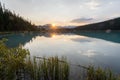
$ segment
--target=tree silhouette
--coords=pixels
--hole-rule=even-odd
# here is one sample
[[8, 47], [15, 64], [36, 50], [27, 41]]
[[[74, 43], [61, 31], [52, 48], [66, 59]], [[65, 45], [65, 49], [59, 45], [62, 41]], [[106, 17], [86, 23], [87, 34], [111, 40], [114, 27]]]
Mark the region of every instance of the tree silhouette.
[[38, 29], [34, 26], [36, 25], [30, 24], [32, 23], [26, 20], [20, 16], [15, 14], [16, 13], [13, 13], [9, 10], [2, 6], [0, 2], [0, 31], [27, 31], [36, 30]]

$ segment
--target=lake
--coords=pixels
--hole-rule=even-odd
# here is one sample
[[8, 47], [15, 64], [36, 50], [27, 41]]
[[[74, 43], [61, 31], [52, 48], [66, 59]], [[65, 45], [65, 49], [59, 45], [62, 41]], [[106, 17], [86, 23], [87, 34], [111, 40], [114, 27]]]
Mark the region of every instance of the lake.
[[24, 33], [20, 33], [4, 35], [4, 37], [2, 34], [0, 38], [7, 38], [8, 40], [6, 43], [8, 47], [15, 47], [19, 45], [20, 44], [22, 44], [24, 48], [29, 50], [32, 57], [33, 56], [38, 56], [42, 57], [44, 56], [48, 57], [53, 56], [58, 56], [60, 57], [65, 56], [70, 63], [84, 65], [86, 66], [91, 64], [97, 66], [101, 66], [105, 68], [110, 68], [117, 73], [120, 73], [120, 63], [119, 65], [120, 57], [120, 32], [112, 32], [108, 33], [103, 31], [94, 32], [76, 31], [78, 32], [60, 33], [42, 33], [36, 32]]

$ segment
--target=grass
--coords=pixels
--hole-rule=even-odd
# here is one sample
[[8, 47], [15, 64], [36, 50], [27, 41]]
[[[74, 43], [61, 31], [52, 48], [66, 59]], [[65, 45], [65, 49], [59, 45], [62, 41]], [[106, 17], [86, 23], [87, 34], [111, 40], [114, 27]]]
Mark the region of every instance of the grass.
[[[29, 75], [31, 76], [32, 80], [71, 80], [69, 76], [70, 72], [70, 67], [68, 63], [67, 62], [66, 58], [62, 57], [64, 58], [60, 59], [56, 56], [56, 57], [45, 58], [45, 57], [43, 58], [39, 57], [41, 58], [37, 58], [35, 57], [31, 59], [29, 56], [26, 60], [26, 69]], [[86, 68], [83, 68], [84, 71], [86, 71], [86, 75], [87, 76], [81, 75], [82, 78], [84, 76], [84, 80], [120, 80], [120, 76], [116, 75], [109, 69], [103, 69], [99, 67], [100, 68], [95, 68], [94, 66], [90, 66]], [[61, 61], [62, 60], [64, 61]]]
[[88, 68], [87, 73], [86, 80], [120, 80], [120, 76], [116, 75], [109, 69], [105, 69], [105, 70], [101, 68], [96, 68], [92, 66], [89, 66], [89, 70]]
[[[68, 63], [63, 63], [59, 61], [58, 57], [51, 57], [47, 59], [45, 58], [41, 59], [37, 59], [35, 56], [32, 60], [29, 56], [29, 58], [27, 58], [25, 63], [26, 65], [26, 70], [28, 75], [30, 75], [33, 80], [69, 80], [69, 67]], [[64, 58], [61, 59], [65, 62], [67, 60]]]

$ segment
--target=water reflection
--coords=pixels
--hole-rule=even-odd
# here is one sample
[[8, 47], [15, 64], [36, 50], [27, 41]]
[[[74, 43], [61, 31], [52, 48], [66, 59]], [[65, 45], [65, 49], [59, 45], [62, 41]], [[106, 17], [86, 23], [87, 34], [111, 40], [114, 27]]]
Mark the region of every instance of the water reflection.
[[41, 33], [37, 32], [39, 33], [33, 32], [34, 33], [30, 32], [32, 33], [21, 33], [11, 34], [3, 35], [5, 36], [0, 35], [0, 39], [5, 38], [9, 40], [6, 42], [6, 45], [9, 47], [16, 47], [20, 45], [18, 44], [22, 44], [23, 46], [27, 43], [32, 41], [33, 40], [37, 37], [39, 36], [50, 37], [56, 37], [54, 36], [58, 34], [56, 33]]
[[96, 38], [103, 39], [108, 41], [117, 42], [115, 43], [120, 43], [120, 31], [113, 31], [109, 33], [107, 33], [103, 31], [93, 32], [87, 32], [81, 31], [78, 31], [74, 32], [75, 34], [84, 36]]
[[[36, 33], [37, 32], [33, 33], [35, 32], [31, 33], [27, 33], [23, 34], [24, 33], [12, 34], [4, 36], [1, 35], [0, 39], [1, 38], [5, 38], [9, 39], [7, 43], [8, 46], [11, 47], [15, 47], [19, 45], [19, 44], [23, 44], [23, 45], [32, 40], [36, 37], [38, 36], [42, 36], [46, 37], [51, 38], [59, 37], [59, 35], [63, 37], [64, 37], [72, 35], [71, 40], [79, 42], [91, 42], [91, 39], [87, 38], [90, 37], [91, 37], [105, 40], [117, 43], [120, 43], [120, 32], [113, 32], [109, 33], [103, 32], [89, 32], [77, 31], [73, 33], [55, 33], [56, 32], [52, 33], [38, 33], [40, 32]], [[61, 35], [63, 34], [63, 36]], [[86, 35], [87, 37], [85, 37]]]
[[20, 34], [15, 34], [4, 36], [4, 38], [8, 38], [8, 40], [7, 45], [10, 47], [14, 47], [19, 45], [20, 43], [23, 44], [24, 48], [29, 49], [31, 55], [36, 56], [56, 56], [56, 55], [61, 57], [62, 56], [66, 56], [71, 63], [84, 65], [93, 64], [102, 66], [109, 67], [109, 66], [117, 72], [117, 71], [120, 72], [119, 68], [120, 66], [120, 64], [118, 64], [120, 59], [120, 53], [119, 55], [120, 49], [120, 32], [104, 33], [106, 32], [76, 32], [74, 33], [27, 33], [23, 34], [19, 33]]
[[30, 41], [31, 39], [32, 41], [32, 37], [33, 39], [35, 35], [34, 34], [32, 35], [24, 34], [21, 33], [17, 34], [12, 34], [1, 37], [1, 38], [5, 38], [9, 40], [6, 42], [6, 43], [8, 47], [16, 47], [20, 44], [24, 45], [25, 43]]
[[94, 50], [88, 50], [84, 53], [81, 53], [84, 55], [90, 57], [92, 57], [98, 54], [99, 53]]
[[55, 33], [50, 33], [50, 34], [52, 38], [56, 37], [57, 34]]

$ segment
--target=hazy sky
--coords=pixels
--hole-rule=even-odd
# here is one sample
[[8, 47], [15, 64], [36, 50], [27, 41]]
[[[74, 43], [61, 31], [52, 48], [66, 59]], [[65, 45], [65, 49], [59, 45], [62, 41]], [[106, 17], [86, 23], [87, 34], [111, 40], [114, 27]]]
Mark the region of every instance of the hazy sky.
[[17, 13], [21, 16], [32, 21], [34, 23], [38, 25], [41, 24], [54, 23], [58, 25], [79, 25], [89, 23], [97, 22], [102, 21], [113, 18], [118, 17], [120, 17], [120, 0], [0, 0], [3, 3], [5, 3], [6, 8], [10, 9], [11, 11], [15, 11]]

